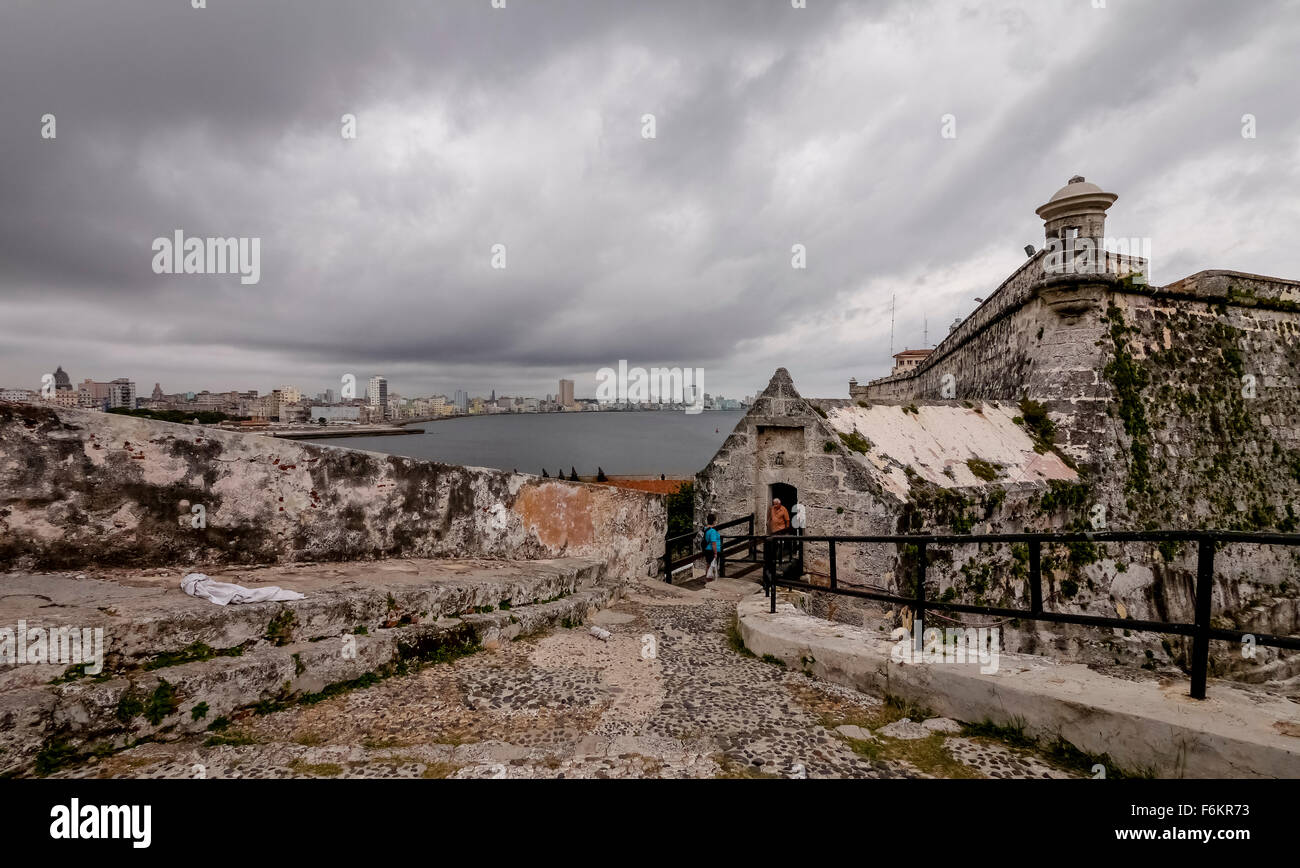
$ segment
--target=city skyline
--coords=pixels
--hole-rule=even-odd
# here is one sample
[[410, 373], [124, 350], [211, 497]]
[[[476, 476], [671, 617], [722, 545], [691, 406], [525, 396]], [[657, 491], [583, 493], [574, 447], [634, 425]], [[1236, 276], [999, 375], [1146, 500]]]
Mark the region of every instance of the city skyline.
[[[366, 384], [375, 377], [384, 378], [388, 391], [408, 398], [441, 396], [451, 399], [458, 392], [465, 392], [467, 396], [477, 398], [500, 392], [500, 397], [521, 397], [541, 400], [560, 395], [554, 384], [568, 382], [573, 384], [573, 398], [578, 401], [595, 401], [600, 372], [592, 372], [588, 378], [576, 374], [551, 380], [552, 388], [546, 389], [539, 380], [538, 392], [532, 393], [517, 389], [503, 388], [491, 383], [479, 387], [467, 388], [457, 385], [429, 391], [417, 391], [393, 387], [394, 379], [381, 373], [353, 374], [358, 388], [357, 399], [364, 402], [366, 398]], [[341, 396], [342, 377], [332, 384], [303, 386], [304, 379], [294, 383], [294, 377], [261, 376], [259, 383], [275, 383], [269, 386], [221, 383], [180, 389], [168, 389], [162, 380], [153, 380], [167, 395], [256, 391], [264, 395], [292, 382], [304, 395], [317, 396], [331, 390], [337, 398]], [[53, 368], [46, 366], [28, 381], [0, 380], [0, 389], [40, 391], [45, 377], [62, 370], [67, 377], [66, 366], [57, 363]], [[149, 391], [153, 388], [145, 378], [135, 377], [128, 372], [120, 378], [127, 379]], [[93, 376], [80, 379], [103, 383], [119, 377], [105, 379]], [[580, 386], [589, 378], [590, 388], [584, 391]], [[726, 394], [716, 390], [710, 390], [709, 394]], [[73, 390], [80, 384], [80, 380], [72, 383]], [[743, 394], [752, 394], [753, 388]]]
[[[357, 383], [366, 383], [352, 399], [343, 399], [341, 387], [344, 382], [320, 388], [284, 382], [267, 389], [231, 387], [224, 388], [174, 389], [165, 388], [161, 381], [155, 381], [154, 386], [129, 376], [100, 379], [86, 377], [75, 383], [62, 365], [56, 365], [54, 370], [48, 371], [33, 384], [0, 383], [0, 391], [26, 391], [41, 394], [44, 376], [53, 376], [58, 383], [56, 390], [76, 391], [83, 385], [107, 386], [116, 383], [130, 383], [133, 388], [132, 399], [147, 400], [141, 387], [148, 391], [152, 400], [182, 395], [247, 393], [254, 392], [262, 397], [292, 387], [298, 394], [292, 400], [326, 404], [341, 403], [373, 404], [369, 386], [376, 380], [382, 380], [381, 392], [385, 398], [422, 399], [440, 397], [452, 400], [462, 392], [468, 400], [484, 400], [490, 392], [493, 400], [510, 398], [542, 401], [547, 400], [564, 404], [560, 390], [535, 394], [507, 391], [489, 387], [483, 393], [464, 389], [453, 389], [424, 393], [392, 388], [392, 381], [380, 373], [357, 379]], [[579, 394], [574, 387], [572, 397], [575, 402], [594, 402], [598, 401], [594, 386], [591, 395]], [[731, 398], [722, 393], [705, 392], [711, 398]], [[562, 390], [564, 383], [574, 384], [572, 380], [562, 378], [558, 381]]]

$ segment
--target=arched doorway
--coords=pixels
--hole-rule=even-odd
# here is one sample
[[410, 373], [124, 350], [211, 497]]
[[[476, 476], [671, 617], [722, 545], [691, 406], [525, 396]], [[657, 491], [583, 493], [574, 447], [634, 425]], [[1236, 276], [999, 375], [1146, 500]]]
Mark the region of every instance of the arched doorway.
[[769, 487], [769, 494], [768, 503], [770, 506], [772, 498], [779, 499], [787, 511], [792, 512], [794, 506], [798, 501], [798, 495], [797, 488], [787, 483], [772, 483]]
[[[785, 541], [778, 544], [776, 551], [777, 569], [790, 578], [799, 579], [802, 574], [802, 545], [796, 545], [792, 539], [781, 537]], [[796, 486], [778, 482], [769, 485], [768, 505], [770, 508], [772, 499], [778, 499], [787, 512], [793, 514], [793, 510], [798, 501], [798, 494]], [[767, 531], [771, 533], [771, 528], [767, 526]], [[792, 532], [788, 529], [784, 532], [788, 534]]]

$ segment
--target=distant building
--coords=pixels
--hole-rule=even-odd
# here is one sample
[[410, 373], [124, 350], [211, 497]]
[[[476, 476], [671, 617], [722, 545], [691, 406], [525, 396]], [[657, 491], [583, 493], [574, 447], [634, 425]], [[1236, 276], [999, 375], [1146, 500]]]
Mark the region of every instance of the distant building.
[[165, 397], [163, 391], [161, 390], [160, 383], [156, 382], [151, 395], [151, 400], [157, 402], [164, 401]]
[[237, 403], [236, 415], [249, 417], [255, 420], [264, 420], [269, 418], [266, 397], [259, 397], [255, 395], [242, 395]]
[[86, 379], [78, 388], [78, 405], [83, 407], [105, 409], [109, 409], [121, 407], [134, 409], [136, 405], [136, 384], [128, 378], [119, 378], [109, 382], [99, 382]]
[[38, 398], [38, 393], [29, 389], [4, 389], [0, 391], [0, 401], [4, 401], [18, 403], [35, 403]]
[[56, 389], [54, 393], [44, 400], [62, 407], [75, 408], [79, 407], [79, 394], [71, 390], [62, 390]]
[[558, 403], [565, 407], [572, 407], [574, 403], [574, 381], [562, 378], [559, 382], [559, 388]]
[[312, 421], [309, 417], [311, 406], [304, 403], [292, 403], [282, 402], [279, 409], [279, 420], [283, 423], [301, 422]]
[[388, 418], [388, 386], [386, 378], [379, 376], [374, 376], [368, 381], [367, 394], [367, 403], [371, 411], [371, 418]]
[[200, 409], [212, 411], [219, 411], [225, 407], [230, 401], [228, 393], [213, 393], [205, 390], [196, 394], [193, 398], [191, 402]]
[[79, 403], [81, 407], [105, 409], [107, 403], [109, 388], [108, 384], [94, 381], [87, 377], [78, 387]]
[[69, 376], [60, 365], [54, 373], [54, 377], [56, 386], [56, 391], [65, 391], [70, 392], [74, 391]]
[[891, 372], [891, 376], [896, 374], [907, 373], [913, 370], [932, 354], [933, 350], [929, 349], [920, 349], [914, 350], [907, 349], [894, 355], [895, 364]]
[[136, 404], [136, 384], [127, 378], [119, 378], [110, 382], [110, 408], [120, 407], [134, 409]]
[[469, 397], [466, 391], [458, 389], [454, 394], [454, 405], [456, 413], [467, 414], [469, 409]]
[[309, 415], [309, 421], [316, 422], [322, 418], [326, 419], [328, 423], [339, 422], [360, 422], [361, 407], [349, 405], [311, 405]]

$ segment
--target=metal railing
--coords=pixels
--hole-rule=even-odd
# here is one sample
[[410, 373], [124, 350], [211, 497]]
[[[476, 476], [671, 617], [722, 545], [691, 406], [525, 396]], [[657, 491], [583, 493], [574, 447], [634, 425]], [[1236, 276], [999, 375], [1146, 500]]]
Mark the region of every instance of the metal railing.
[[[1256, 533], [1226, 531], [1139, 531], [1135, 532], [894, 535], [876, 536], [805, 536], [777, 535], [757, 538], [763, 542], [763, 587], [771, 601], [770, 612], [776, 613], [776, 587], [836, 594], [910, 607], [914, 614], [914, 638], [919, 649], [926, 610], [931, 610], [1193, 637], [1191, 697], [1205, 699], [1210, 640], [1239, 641], [1250, 635], [1255, 645], [1300, 650], [1300, 637], [1266, 634], [1212, 627], [1211, 618], [1215, 552], [1219, 545], [1238, 544], [1300, 546], [1300, 534]], [[1193, 623], [1165, 622], [1043, 611], [1041, 558], [1043, 546], [1107, 542], [1130, 543], [1193, 542], [1197, 544], [1197, 566]], [[975, 544], [1025, 544], [1028, 548], [1028, 583], [1030, 610], [927, 600], [925, 585], [929, 546]], [[837, 572], [836, 547], [848, 544], [889, 544], [915, 547], [912, 597], [840, 584]], [[802, 579], [803, 546], [814, 542], [829, 545], [829, 586], [812, 584]], [[795, 568], [780, 569], [788, 562]]]
[[[763, 538], [754, 536], [754, 515], [752, 514], [714, 525], [722, 537], [718, 574], [722, 576], [728, 556], [737, 552], [746, 551], [748, 561], [757, 565], [757, 543]], [[671, 584], [674, 572], [681, 567], [692, 564], [703, 556], [703, 552], [697, 549], [696, 541], [699, 530], [666, 539], [662, 565], [664, 580]], [[742, 535], [729, 537], [721, 534], [722, 530], [745, 525], [747, 532]], [[687, 551], [684, 555], [674, 558], [674, 551]]]

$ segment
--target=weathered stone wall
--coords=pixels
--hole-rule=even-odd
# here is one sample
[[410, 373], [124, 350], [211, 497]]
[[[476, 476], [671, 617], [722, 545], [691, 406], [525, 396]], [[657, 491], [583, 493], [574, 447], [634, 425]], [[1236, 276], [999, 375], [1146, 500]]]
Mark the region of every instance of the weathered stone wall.
[[[806, 510], [809, 535], [861, 535], [894, 533], [902, 503], [888, 492], [850, 455], [837, 434], [817, 411], [797, 393], [787, 371], [781, 368], [723, 444], [713, 460], [696, 478], [696, 525], [703, 527], [708, 512], [715, 512], [720, 523], [754, 513], [756, 535], [766, 534], [767, 511], [771, 501], [770, 486], [778, 482], [794, 486]], [[841, 567], [866, 574], [894, 573], [896, 557], [879, 549], [845, 554], [850, 560], [839, 560]], [[824, 575], [830, 571], [823, 546], [807, 548], [808, 569]]]
[[[942, 380], [947, 373], [967, 382], [968, 390], [981, 388], [975, 381], [985, 383], [990, 373], [985, 366], [992, 365], [999, 377], [1009, 382], [1022, 382], [1030, 359], [1023, 346], [1024, 340], [1017, 330], [1006, 326], [1006, 320], [1035, 299], [1035, 288], [1042, 279], [1045, 251], [1040, 251], [1003, 282], [986, 300], [936, 347], [935, 352], [912, 371], [872, 381], [852, 389], [850, 395], [851, 400], [891, 399], [904, 400], [953, 397], [942, 395]], [[1006, 398], [1004, 391], [989, 387], [985, 393], [968, 392], [967, 397]]]
[[[485, 469], [464, 467], [108, 414], [0, 403], [0, 568], [78, 568], [90, 565], [189, 565], [411, 557], [545, 558], [572, 556], [604, 558], [615, 577], [650, 575], [663, 551], [666, 519], [662, 496]], [[195, 527], [194, 505], [203, 507], [205, 527]]]
[[[937, 397], [948, 373], [957, 398], [1034, 399], [1050, 409], [1057, 446], [1084, 470], [1081, 481], [1020, 504], [1011, 499], [973, 531], [1089, 529], [1098, 515], [1109, 530], [1202, 528], [1294, 532], [1300, 525], [1300, 295], [1300, 283], [1232, 272], [1202, 272], [1166, 287], [1150, 288], [1119, 279], [1083, 278], [1041, 281], [999, 306], [1003, 313], [972, 324], [970, 333], [952, 335], [917, 373], [857, 389], [860, 397], [922, 398]], [[1119, 546], [1111, 544], [1045, 555], [1045, 592], [1053, 609], [1172, 621], [1192, 621], [1195, 553], [1190, 546]], [[1300, 631], [1300, 550], [1230, 545], [1216, 558], [1214, 610], [1218, 624], [1247, 631], [1288, 634]], [[1025, 552], [975, 552], [953, 552], [951, 567], [930, 570], [940, 593], [952, 588], [958, 599], [1020, 603], [1024, 597]], [[1145, 635], [1090, 638], [1083, 630], [1052, 628], [1050, 639], [1072, 656], [1151, 666], [1186, 661], [1185, 642]], [[1300, 659], [1264, 649], [1248, 660], [1224, 643], [1212, 643], [1216, 668], [1256, 680], [1296, 678]], [[947, 528], [951, 517], [923, 507], [924, 528]]]
[[[1267, 328], [1293, 340], [1291, 328], [1300, 324], [1300, 282], [1225, 271], [1205, 271], [1163, 288], [1153, 288], [1110, 276], [1044, 277], [1040, 255], [1023, 265], [982, 306], [945, 339], [917, 370], [864, 384], [852, 389], [852, 400], [982, 399], [1015, 401], [1026, 396], [1049, 405], [1060, 422], [1058, 444], [1076, 459], [1092, 464], [1105, 459], [1106, 424], [1099, 418], [1107, 414], [1116, 394], [1105, 373], [1113, 344], [1109, 308], [1154, 307], [1167, 314], [1176, 312], [1197, 315], [1176, 324], [1196, 329], [1209, 324], [1204, 315], [1217, 315], [1226, 325], [1252, 333], [1261, 319], [1278, 318], [1287, 324]], [[1242, 353], [1263, 353], [1258, 366], [1272, 378], [1296, 376], [1274, 346], [1239, 347]], [[1181, 341], [1180, 332], [1173, 330], [1161, 340]], [[1246, 326], [1232, 323], [1245, 317]], [[1196, 371], [1184, 371], [1194, 379]]]
[[[781, 374], [698, 481], [701, 512], [714, 507], [725, 518], [755, 510], [764, 517], [770, 482], [790, 481], [810, 508], [810, 534], [1181, 529], [1297, 531], [1300, 516], [1300, 283], [1232, 272], [1205, 272], [1159, 288], [1108, 275], [1044, 278], [1038, 258], [1027, 262], [915, 372], [855, 388], [851, 403], [921, 405], [1032, 400], [1046, 409], [1053, 431], [1025, 426], [1044, 449], [1056, 449], [1079, 468], [1079, 479], [1032, 486], [930, 484], [914, 475], [907, 493], [883, 492], [871, 477], [884, 467], [866, 468], [826, 436], [826, 425]], [[1192, 546], [1082, 544], [1043, 551], [1044, 602], [1051, 610], [1162, 621], [1193, 621], [1196, 554]], [[1258, 633], [1300, 633], [1300, 549], [1237, 545], [1221, 548], [1216, 558], [1213, 609], [1217, 625]], [[1005, 647], [1096, 663], [1155, 669], [1188, 665], [1190, 642], [1160, 635], [1023, 623], [1003, 625]], [[1028, 548], [968, 545], [930, 551], [927, 596], [1014, 608], [1028, 605]], [[1255, 681], [1300, 683], [1300, 657], [1261, 648], [1249, 659], [1228, 642], [1211, 644], [1213, 671]], [[840, 581], [910, 591], [914, 565], [906, 556], [843, 546], [838, 560]], [[795, 425], [803, 446], [786, 449], [783, 480], [765, 456], [774, 443], [759, 436], [761, 426]], [[838, 618], [859, 618], [861, 607], [835, 600]], [[824, 574], [824, 555], [809, 555], [810, 572]], [[838, 471], [847, 462], [863, 469], [862, 477]]]

